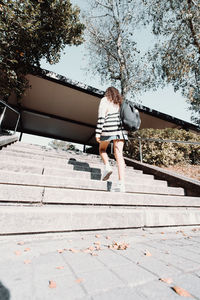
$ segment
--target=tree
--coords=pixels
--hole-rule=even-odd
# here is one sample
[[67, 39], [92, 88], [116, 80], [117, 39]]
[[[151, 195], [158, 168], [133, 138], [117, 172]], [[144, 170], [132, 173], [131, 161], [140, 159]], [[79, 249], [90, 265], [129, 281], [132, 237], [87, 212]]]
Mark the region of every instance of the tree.
[[137, 28], [139, 23], [142, 19], [143, 13], [140, 9], [141, 1], [122, 0], [91, 0], [90, 3], [91, 7], [90, 11], [85, 18], [86, 30], [87, 34], [86, 36], [90, 61], [89, 64], [90, 69], [95, 73], [99, 73], [103, 82], [113, 81], [121, 90], [122, 95], [125, 97], [129, 94], [133, 96], [139, 91], [147, 89], [150, 83], [151, 75], [148, 71], [146, 59], [144, 56], [140, 55], [140, 52], [134, 39], [134, 33]]
[[80, 45], [83, 41], [82, 33], [83, 35], [84, 25], [80, 22], [79, 17], [80, 11], [78, 7], [72, 7], [70, 0], [17, 0], [1, 0], [0, 3], [0, 95], [5, 101], [12, 92], [15, 92], [18, 98], [23, 94], [28, 85], [25, 75], [34, 70], [35, 67], [40, 67], [40, 60], [45, 57], [50, 64], [58, 62], [61, 52], [66, 45]]
[[152, 25], [152, 31], [154, 35], [158, 37], [159, 41], [154, 48], [149, 54], [149, 59], [152, 63], [157, 86], [163, 83], [167, 84], [171, 83], [174, 87], [174, 91], [181, 90], [183, 95], [186, 97], [191, 105], [191, 110], [193, 110], [193, 120], [200, 125], [200, 0], [147, 0], [149, 1], [143, 0], [144, 6], [146, 13], [145, 22]]
[[[89, 44], [90, 66], [93, 71], [99, 73], [104, 82], [111, 81], [118, 82], [124, 96], [131, 91], [135, 94], [139, 92], [145, 91], [151, 88], [156, 89], [161, 86], [172, 84], [175, 91], [181, 90], [183, 95], [191, 105], [191, 109], [193, 112], [193, 120], [200, 125], [200, 14], [200, 0], [137, 0], [133, 1], [129, 0], [91, 0], [92, 5], [92, 12], [87, 19], [86, 25], [89, 38]], [[150, 50], [142, 54], [143, 50], [138, 48], [134, 35], [138, 28], [142, 29], [144, 34], [145, 26], [148, 31], [151, 27], [153, 35], [157, 38], [155, 44], [149, 46]]]

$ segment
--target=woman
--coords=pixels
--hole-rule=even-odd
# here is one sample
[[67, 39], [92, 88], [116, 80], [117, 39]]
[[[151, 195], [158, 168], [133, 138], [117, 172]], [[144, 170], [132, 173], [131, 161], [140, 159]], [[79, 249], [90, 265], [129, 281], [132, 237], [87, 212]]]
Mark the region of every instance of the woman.
[[128, 139], [127, 131], [123, 128], [120, 117], [120, 107], [122, 103], [123, 99], [121, 95], [117, 89], [113, 87], [109, 87], [106, 91], [105, 96], [101, 100], [99, 107], [98, 114], [98, 119], [96, 131], [96, 139], [99, 144], [99, 152], [104, 164], [104, 172], [101, 180], [108, 180], [112, 172], [108, 157], [106, 150], [110, 142], [113, 141], [114, 147], [114, 153], [118, 168], [118, 186], [114, 191], [125, 192], [125, 186], [124, 182], [125, 172], [125, 164], [123, 154], [124, 140]]

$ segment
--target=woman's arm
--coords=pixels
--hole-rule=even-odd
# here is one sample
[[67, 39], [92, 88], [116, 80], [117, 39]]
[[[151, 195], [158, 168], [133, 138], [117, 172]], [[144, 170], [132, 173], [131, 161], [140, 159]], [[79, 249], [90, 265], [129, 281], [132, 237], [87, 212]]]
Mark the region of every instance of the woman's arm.
[[98, 113], [98, 118], [96, 130], [96, 136], [95, 134], [97, 142], [99, 142], [105, 120], [106, 115], [107, 111], [107, 100], [104, 96], [104, 98], [102, 98], [99, 106]]

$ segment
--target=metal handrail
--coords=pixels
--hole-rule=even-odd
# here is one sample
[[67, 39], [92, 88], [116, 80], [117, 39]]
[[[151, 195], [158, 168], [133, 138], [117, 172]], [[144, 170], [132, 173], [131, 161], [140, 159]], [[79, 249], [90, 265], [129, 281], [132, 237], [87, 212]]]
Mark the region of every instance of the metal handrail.
[[0, 99], [0, 103], [1, 103], [5, 106], [4, 110], [0, 119], [0, 127], [3, 120], [7, 107], [8, 108], [14, 112], [18, 114], [18, 116], [14, 130], [14, 133], [12, 134], [15, 134], [19, 123], [20, 117], [20, 112], [19, 112], [13, 108], [8, 104], [4, 101]]
[[139, 148], [140, 158], [140, 162], [143, 162], [142, 147], [142, 143], [140, 142], [145, 141], [158, 142], [175, 143], [187, 144], [194, 145], [199, 145], [200, 147], [200, 142], [192, 142], [186, 141], [172, 140], [168, 139], [170, 140], [155, 139], [149, 138], [145, 138], [137, 137], [135, 138], [131, 138], [128, 140], [133, 140], [137, 139], [139, 142]]

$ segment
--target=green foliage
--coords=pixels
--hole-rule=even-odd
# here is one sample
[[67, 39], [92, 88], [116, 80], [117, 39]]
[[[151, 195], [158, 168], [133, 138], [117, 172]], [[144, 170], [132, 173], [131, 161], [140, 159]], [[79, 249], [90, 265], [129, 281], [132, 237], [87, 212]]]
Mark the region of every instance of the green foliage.
[[19, 98], [23, 93], [28, 85], [25, 75], [32, 71], [35, 67], [39, 67], [41, 58], [46, 58], [49, 63], [55, 63], [59, 60], [61, 51], [67, 45], [80, 45], [83, 41], [82, 36], [84, 25], [80, 23], [79, 16], [80, 12], [78, 7], [72, 7], [70, 0], [25, 0], [1, 0], [0, 3], [0, 87], [0, 96], [6, 99], [14, 91]]
[[144, 18], [147, 23], [152, 25], [152, 31], [157, 38], [158, 42], [149, 54], [149, 59], [152, 63], [152, 66], [155, 77], [155, 85], [159, 86], [159, 85], [164, 83], [167, 84], [171, 83], [174, 87], [175, 91], [180, 90], [182, 93], [188, 100], [191, 105], [191, 109], [194, 113], [193, 120], [200, 125], [200, 0], [194, 0], [143, 0], [146, 11], [146, 18]]
[[[142, 141], [143, 162], [150, 164], [161, 166], [160, 165], [168, 166], [180, 163], [200, 164], [200, 145], [193, 145], [174, 143], [158, 142], [146, 141]], [[139, 142], [137, 138], [159, 139], [164, 140], [188, 141], [192, 142], [196, 142], [200, 143], [200, 135], [188, 131], [168, 128], [164, 129], [142, 129], [134, 133], [129, 134], [131, 139], [126, 147], [125, 152], [126, 156], [138, 160], [140, 159], [139, 150]]]

